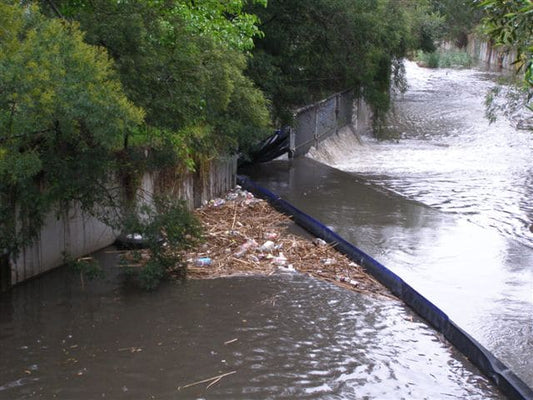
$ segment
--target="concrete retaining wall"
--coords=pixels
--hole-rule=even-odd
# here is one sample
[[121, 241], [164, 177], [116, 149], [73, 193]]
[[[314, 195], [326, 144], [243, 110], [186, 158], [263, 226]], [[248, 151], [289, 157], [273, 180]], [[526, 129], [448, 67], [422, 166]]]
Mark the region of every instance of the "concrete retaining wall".
[[513, 63], [516, 59], [517, 55], [516, 50], [499, 46], [499, 47], [493, 45], [489, 42], [474, 35], [469, 35], [468, 39], [467, 52], [475, 59], [483, 63], [484, 63], [492, 69], [504, 69], [512, 71], [516, 69]]
[[312, 147], [318, 147], [320, 143], [332, 135], [337, 133], [344, 127], [348, 126], [360, 132], [369, 131], [372, 125], [372, 114], [368, 105], [361, 98], [354, 98], [353, 91], [347, 91], [338, 93], [318, 102], [297, 110], [295, 114], [295, 126], [291, 128], [291, 137], [290, 152], [292, 157], [297, 157], [305, 155]]
[[24, 249], [16, 260], [11, 260], [11, 284], [16, 284], [60, 265], [64, 262], [65, 254], [79, 257], [111, 244], [115, 239], [115, 234], [109, 227], [92, 217], [85, 215], [78, 206], [73, 206], [70, 210], [63, 212], [57, 217], [54, 212], [46, 216], [43, 228], [35, 244]]
[[[4, 289], [50, 270], [63, 264], [65, 253], [74, 258], [80, 257], [112, 244], [119, 234], [95, 218], [84, 213], [79, 206], [74, 205], [68, 210], [63, 210], [59, 213], [52, 212], [45, 219], [45, 223], [35, 244], [24, 249], [16, 260], [9, 260], [4, 256], [0, 257], [0, 288]], [[174, 197], [184, 199], [191, 209], [235, 187], [236, 181], [237, 157], [229, 157], [225, 159], [214, 160], [202, 166], [198, 172], [185, 174], [158, 172], [144, 174], [138, 193], [141, 201], [151, 203], [154, 193], [164, 193]]]

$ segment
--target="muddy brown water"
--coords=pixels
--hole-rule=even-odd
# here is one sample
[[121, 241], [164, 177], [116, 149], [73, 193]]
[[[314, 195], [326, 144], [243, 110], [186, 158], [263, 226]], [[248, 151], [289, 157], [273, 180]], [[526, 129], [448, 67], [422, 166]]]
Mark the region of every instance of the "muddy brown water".
[[[279, 274], [268, 277], [242, 277], [168, 283], [153, 293], [141, 292], [130, 286], [115, 266], [115, 255], [102, 253], [107, 276], [103, 281], [90, 282], [82, 292], [77, 274], [64, 268], [29, 282], [1, 295], [0, 334], [0, 399], [230, 399], [465, 399], [498, 399], [502, 398], [472, 366], [399, 302], [388, 299], [376, 299], [345, 290], [300, 274]], [[210, 381], [192, 386], [187, 385], [224, 374], [220, 381], [208, 388]]]
[[516, 129], [513, 122], [500, 117], [495, 124], [489, 124], [484, 115], [484, 97], [497, 75], [478, 70], [427, 70], [408, 62], [406, 66], [409, 90], [397, 98], [394, 106], [395, 114], [389, 121], [388, 129], [396, 133], [398, 140], [379, 141], [365, 134], [355, 139], [352, 134], [335, 137], [310, 152], [311, 159], [272, 162], [243, 172], [323, 223], [394, 271], [418, 291], [444, 311], [460, 326], [507, 365], [529, 386], [533, 388], [533, 234], [530, 229], [533, 219], [533, 132]]

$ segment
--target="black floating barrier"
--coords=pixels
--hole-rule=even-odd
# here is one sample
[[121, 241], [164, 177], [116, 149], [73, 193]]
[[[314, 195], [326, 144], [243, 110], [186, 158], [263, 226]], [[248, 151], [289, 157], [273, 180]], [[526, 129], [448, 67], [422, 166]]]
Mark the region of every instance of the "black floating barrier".
[[440, 309], [415, 290], [398, 276], [376, 260], [359, 249], [328, 228], [317, 220], [298, 209], [277, 195], [244, 176], [238, 176], [237, 181], [243, 188], [266, 200], [279, 211], [292, 217], [295, 222], [317, 237], [321, 238], [330, 244], [334, 244], [336, 249], [363, 267], [375, 278], [429, 323], [474, 364], [484, 374], [495, 384], [504, 395], [511, 399], [524, 400], [533, 400], [533, 390], [500, 361], [496, 357], [456, 324]]

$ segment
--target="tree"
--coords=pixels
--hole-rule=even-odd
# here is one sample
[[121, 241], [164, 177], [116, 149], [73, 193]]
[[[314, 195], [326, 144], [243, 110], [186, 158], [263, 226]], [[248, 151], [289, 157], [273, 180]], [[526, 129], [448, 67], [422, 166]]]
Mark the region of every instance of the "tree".
[[[244, 74], [247, 54], [253, 43], [252, 38], [259, 34], [255, 16], [243, 12], [243, 0], [226, 1], [208, 0], [200, 2], [181, 0], [170, 2], [136, 0], [124, 2], [112, 0], [60, 0], [56, 3], [61, 15], [78, 21], [85, 32], [88, 43], [103, 46], [113, 58], [122, 83], [129, 99], [146, 111], [146, 127], [130, 134], [130, 143], [166, 150], [170, 146], [177, 150], [177, 158], [190, 160], [187, 164], [191, 168], [192, 157], [210, 157], [214, 154], [245, 148], [264, 134], [269, 126], [270, 119], [265, 98]], [[252, 104], [240, 103], [244, 98]]]
[[126, 98], [108, 57], [103, 49], [85, 44], [83, 35], [75, 24], [49, 19], [43, 16], [35, 6], [23, 6], [2, 1], [0, 7], [0, 249], [6, 249], [14, 253], [36, 236], [44, 216], [53, 206], [77, 201], [86, 209], [90, 209], [98, 202], [112, 159], [112, 153], [121, 143], [124, 132], [134, 129], [142, 122], [144, 113]]
[[441, 40], [443, 39], [451, 42], [461, 49], [468, 44], [468, 36], [480, 20], [480, 12], [473, 5], [471, 0], [430, 0], [431, 5], [433, 12], [437, 13], [445, 20], [441, 27]]
[[496, 115], [501, 112], [506, 115], [511, 115], [525, 107], [533, 112], [533, 2], [529, 0], [506, 1], [502, 0], [483, 0], [478, 2], [478, 6], [483, 12], [482, 26], [484, 31], [495, 44], [504, 48], [517, 50], [517, 56], [515, 62], [518, 72], [523, 72], [524, 78], [521, 84], [512, 86], [510, 90], [506, 90], [506, 100], [499, 103], [496, 99], [501, 93], [501, 87], [497, 86], [491, 90], [487, 96], [486, 102], [487, 108], [487, 117], [492, 121], [496, 120]]
[[338, 90], [353, 88], [364, 96], [373, 106], [377, 113], [387, 108], [393, 66], [399, 64], [399, 60], [407, 51], [409, 34], [405, 14], [400, 2], [385, 0], [295, 0], [291, 1], [269, 0], [267, 8], [253, 7], [250, 12], [256, 13], [262, 22], [260, 28], [264, 33], [264, 37], [256, 38], [248, 74], [265, 93], [272, 102], [275, 116], [280, 123], [289, 122], [294, 107], [307, 104]]
[[524, 71], [525, 83], [531, 88], [533, 88], [533, 2], [530, 0], [517, 0], [513, 1], [497, 0], [478, 0], [478, 6], [482, 9], [484, 13], [482, 22], [485, 32], [495, 41], [497, 45], [506, 46], [516, 49], [519, 54], [516, 61], [519, 70]]

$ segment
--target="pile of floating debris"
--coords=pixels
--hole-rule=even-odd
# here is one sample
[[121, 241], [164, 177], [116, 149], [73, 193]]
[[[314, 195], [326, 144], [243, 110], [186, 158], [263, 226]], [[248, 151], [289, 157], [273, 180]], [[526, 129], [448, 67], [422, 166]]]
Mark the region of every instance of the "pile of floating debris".
[[254, 274], [272, 274], [278, 272], [299, 271], [356, 291], [393, 297], [388, 290], [370, 276], [365, 271], [342, 254], [335, 250], [334, 245], [330, 245], [318, 238], [312, 240], [301, 235], [291, 233], [289, 227], [294, 224], [287, 216], [278, 212], [265, 201], [254, 197], [253, 194], [238, 187], [222, 198], [217, 198], [195, 211], [205, 230], [205, 242], [196, 248], [181, 255], [187, 264], [187, 277], [193, 279], [210, 278], [233, 275]]

